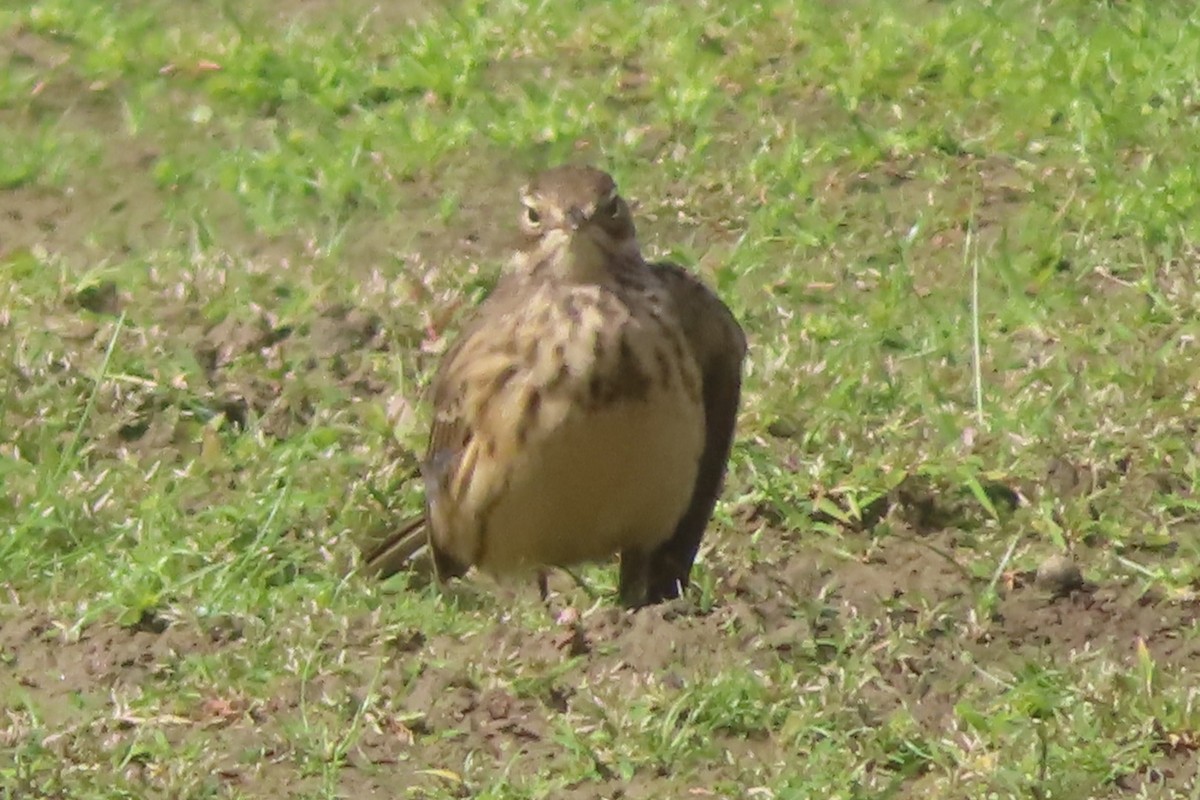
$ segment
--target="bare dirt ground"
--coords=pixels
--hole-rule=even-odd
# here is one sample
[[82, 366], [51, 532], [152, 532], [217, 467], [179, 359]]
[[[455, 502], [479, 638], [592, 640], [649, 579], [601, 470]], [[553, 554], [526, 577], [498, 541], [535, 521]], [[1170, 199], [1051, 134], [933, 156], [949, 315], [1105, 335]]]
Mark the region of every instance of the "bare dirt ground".
[[[700, 684], [732, 662], [751, 670], [779, 659], [828, 660], [823, 633], [850, 620], [870, 620], [859, 651], [871, 654], [876, 679], [864, 691], [863, 724], [874, 724], [900, 705], [910, 709], [922, 727], [935, 731], [951, 722], [961, 686], [978, 678], [973, 663], [995, 670], [1035, 652], [1050, 665], [1087, 649], [1104, 650], [1131, 665], [1143, 644], [1165, 671], [1196, 664], [1200, 643], [1177, 635], [1196, 624], [1200, 605], [1136, 596], [1118, 587], [1089, 587], [1054, 598], [1017, 575], [1017, 587], [1005, 593], [994, 622], [972, 633], [961, 589], [962, 572], [929, 547], [952, 545], [951, 533], [898, 539], [876, 548], [868, 562], [836, 565], [784, 552], [751, 568], [721, 576], [725, 588], [710, 611], [682, 602], [630, 614], [607, 607], [587, 616], [577, 640], [548, 624], [542, 633], [513, 629], [500, 621], [491, 632], [465, 641], [413, 632], [409, 636], [381, 642], [367, 618], [338, 641], [353, 669], [276, 689], [270, 702], [247, 702], [236, 697], [181, 698], [175, 746], [186, 749], [189, 737], [223, 741], [210, 766], [222, 782], [256, 796], [302, 794], [305, 782], [295, 773], [282, 731], [298, 723], [306, 696], [352, 699], [381, 686], [381, 706], [391, 712], [372, 716], [345, 763], [339, 786], [351, 796], [389, 796], [428, 779], [416, 769], [453, 768], [484, 753], [517, 775], [552, 765], [563, 751], [555, 736], [556, 721], [573, 714], [571, 685], [604, 684], [609, 692], [634, 696], [657, 684]], [[0, 629], [0, 648], [11, 660], [0, 686], [34, 698], [49, 722], [63, 728], [50, 745], [72, 762], [90, 759], [76, 748], [112, 748], [115, 740], [136, 737], [145, 720], [115, 715], [87, 731], [71, 724], [81, 713], [165, 677], [181, 658], [247, 646], [236, 630], [128, 629], [100, 622], [71, 637], [36, 615], [7, 618]], [[478, 684], [464, 668], [427, 668], [424, 664], [564, 664], [557, 681], [521, 698], [504, 688]], [[597, 755], [595, 768], [608, 781], [589, 784], [571, 798], [649, 797], [657, 782], [670, 786], [670, 765], [631, 781]], [[1164, 744], [1158, 779], [1168, 787], [1190, 780], [1196, 767], [1190, 748]], [[727, 744], [744, 759], [779, 760], [773, 743], [731, 739]], [[912, 621], [937, 607], [940, 624], [917, 634]], [[908, 630], [902, 652], [883, 647], [899, 628]], [[247, 764], [236, 753], [252, 744], [263, 758]], [[736, 562], [736, 541], [727, 539], [718, 546], [735, 550], [723, 561]], [[1123, 776], [1125, 788], [1135, 787], [1145, 776]]]

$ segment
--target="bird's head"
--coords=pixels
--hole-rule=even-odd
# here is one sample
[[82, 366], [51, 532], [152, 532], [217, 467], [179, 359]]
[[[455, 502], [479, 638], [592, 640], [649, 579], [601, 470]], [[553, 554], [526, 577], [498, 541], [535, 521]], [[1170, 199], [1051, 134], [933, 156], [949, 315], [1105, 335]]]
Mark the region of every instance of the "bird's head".
[[562, 277], [582, 281], [596, 280], [619, 265], [639, 258], [635, 227], [629, 207], [619, 193], [612, 177], [605, 172], [591, 167], [560, 166], [541, 173], [522, 189], [519, 227], [529, 243], [527, 249], [538, 253], [540, 262], [551, 261], [550, 267]]

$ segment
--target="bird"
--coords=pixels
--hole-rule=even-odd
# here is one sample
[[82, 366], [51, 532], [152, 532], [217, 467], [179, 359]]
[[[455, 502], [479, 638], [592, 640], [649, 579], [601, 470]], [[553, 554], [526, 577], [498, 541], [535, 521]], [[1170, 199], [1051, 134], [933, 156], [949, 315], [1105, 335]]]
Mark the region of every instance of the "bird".
[[641, 254], [632, 213], [611, 175], [593, 166], [562, 165], [538, 173], [520, 192], [520, 246], [497, 282], [441, 358], [429, 388], [433, 420], [420, 471], [425, 491], [425, 510], [364, 554], [365, 571], [382, 578], [394, 574], [427, 545], [439, 581], [462, 576], [471, 568], [499, 577], [536, 572], [545, 597], [545, 569], [619, 558], [618, 600], [634, 609], [679, 597], [687, 585], [694, 561], [723, 484], [735, 430], [748, 340], [729, 307], [693, 273], [671, 262], [647, 262]]

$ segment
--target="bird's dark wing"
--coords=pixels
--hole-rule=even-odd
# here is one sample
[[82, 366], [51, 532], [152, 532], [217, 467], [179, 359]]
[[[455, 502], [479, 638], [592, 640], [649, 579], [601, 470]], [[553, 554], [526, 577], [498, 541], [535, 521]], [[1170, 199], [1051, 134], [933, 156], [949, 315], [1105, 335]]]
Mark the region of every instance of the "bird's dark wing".
[[670, 539], [650, 554], [623, 552], [621, 561], [620, 594], [623, 605], [634, 607], [656, 603], [678, 596], [688, 582], [691, 568], [721, 489], [731, 448], [740, 398], [742, 367], [747, 348], [744, 332], [727, 306], [709, 289], [688, 271], [669, 262], [649, 265], [672, 297], [676, 310], [702, 374], [706, 432], [697, 478], [689, 504]]

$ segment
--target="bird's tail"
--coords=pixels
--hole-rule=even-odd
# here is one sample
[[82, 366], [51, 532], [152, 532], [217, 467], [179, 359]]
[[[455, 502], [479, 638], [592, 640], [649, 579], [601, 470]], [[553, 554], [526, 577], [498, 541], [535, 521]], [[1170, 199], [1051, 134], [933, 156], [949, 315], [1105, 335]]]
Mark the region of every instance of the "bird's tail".
[[424, 514], [418, 514], [402, 522], [397, 530], [363, 548], [361, 573], [382, 580], [405, 569], [428, 549], [428, 538]]

